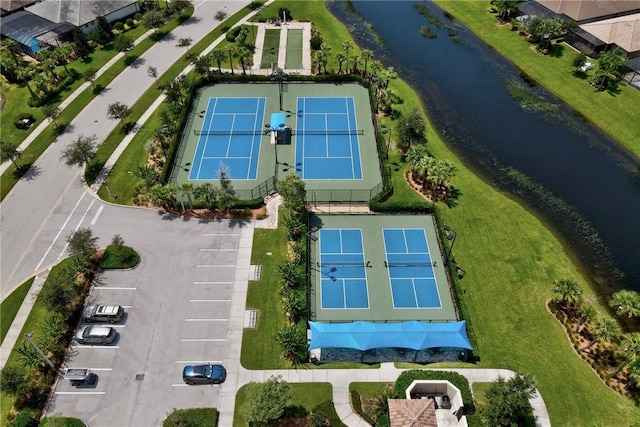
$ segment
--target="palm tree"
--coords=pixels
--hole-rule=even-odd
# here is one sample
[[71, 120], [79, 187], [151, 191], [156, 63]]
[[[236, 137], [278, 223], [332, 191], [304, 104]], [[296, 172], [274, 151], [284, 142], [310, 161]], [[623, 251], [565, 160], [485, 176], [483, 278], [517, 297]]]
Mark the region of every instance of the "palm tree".
[[581, 350], [585, 351], [593, 346], [596, 342], [605, 341], [614, 341], [621, 335], [621, 329], [616, 320], [610, 317], [602, 316], [596, 319], [594, 327], [591, 332], [593, 339]]
[[627, 368], [629, 381], [630, 385], [635, 386], [639, 383], [640, 383], [640, 359], [636, 359], [636, 361], [632, 363], [627, 364]]
[[184, 182], [180, 187], [180, 189], [187, 197], [188, 201], [190, 210], [193, 210], [192, 199], [193, 194], [194, 190], [194, 186], [193, 183], [188, 182]]
[[373, 53], [371, 50], [367, 49], [363, 49], [360, 56], [364, 63], [364, 75], [367, 75], [368, 62], [373, 58]]
[[498, 15], [503, 22], [507, 20], [507, 19], [518, 11], [518, 0], [496, 0], [494, 4], [495, 7], [498, 12]]
[[343, 63], [346, 61], [346, 56], [343, 54], [339, 52], [340, 53], [337, 53], [335, 57], [338, 62], [339, 65], [338, 74], [341, 74], [342, 70]]
[[455, 172], [455, 167], [451, 161], [447, 160], [440, 160], [436, 165], [434, 172], [436, 187], [442, 189], [448, 187], [449, 181], [453, 176]]
[[0, 144], [0, 161], [3, 162], [9, 159], [13, 163], [16, 169], [20, 169], [20, 165], [17, 164], [16, 159], [20, 157], [22, 153], [18, 148], [18, 143], [11, 143], [2, 141]]
[[358, 64], [361, 63], [361, 57], [357, 55], [355, 55], [349, 60], [351, 61], [353, 65], [351, 71], [353, 73], [357, 73], [358, 71]]
[[67, 62], [71, 56], [71, 52], [73, 52], [73, 46], [69, 45], [65, 45], [57, 48], [53, 52], [53, 56], [57, 62], [62, 65], [66, 73], [70, 76], [70, 72], [67, 67]]
[[29, 82], [35, 70], [31, 67], [17, 67], [16, 70], [16, 77], [23, 82], [26, 86], [30, 94], [32, 99], [39, 101], [39, 97], [34, 91], [30, 85]]
[[634, 364], [640, 361], [640, 332], [633, 332], [635, 333], [626, 334], [620, 344], [619, 348], [621, 355], [622, 353], [623, 360], [622, 362], [610, 376], [610, 377], [614, 377], [628, 364]]
[[626, 58], [622, 50], [617, 47], [615, 50], [602, 53], [599, 59], [599, 68], [596, 72], [592, 81], [599, 89], [605, 89], [610, 82], [618, 80], [621, 76], [620, 69], [625, 63]]
[[223, 60], [224, 60], [226, 56], [225, 52], [219, 49], [215, 49], [209, 53], [213, 61], [217, 64], [219, 73], [222, 74], [221, 64]]
[[[345, 61], [348, 65], [349, 61], [349, 51], [354, 47], [352, 43], [350, 41], [346, 41], [342, 43], [342, 49], [344, 50], [345, 54]], [[348, 67], [347, 66], [347, 70], [344, 71], [348, 71]]]
[[329, 55], [332, 49], [332, 47], [328, 44], [323, 43], [322, 46], [321, 52], [323, 52], [322, 56], [323, 60], [323, 66], [324, 74], [327, 74], [327, 66]]
[[252, 58], [253, 54], [246, 47], [242, 46], [237, 49], [237, 55], [243, 71], [243, 74], [246, 75], [246, 65], [251, 66], [252, 64]]
[[596, 308], [591, 303], [586, 303], [581, 306], [579, 310], [580, 314], [580, 318], [577, 324], [576, 328], [576, 332], [579, 332], [580, 329], [585, 323], [590, 322], [597, 318], [598, 312]]
[[229, 59], [230, 67], [232, 74], [234, 74], [234, 71], [232, 59], [236, 49], [233, 45], [229, 45], [226, 50], [227, 50], [228, 55]]
[[609, 304], [615, 311], [616, 315], [621, 317], [625, 316], [630, 318], [640, 316], [640, 294], [634, 291], [628, 290], [622, 290], [613, 294], [612, 298]]
[[0, 43], [3, 49], [7, 51], [13, 59], [17, 68], [20, 66], [20, 61], [19, 57], [22, 55], [22, 51], [18, 42], [12, 39], [8, 38], [4, 38]]
[[422, 144], [417, 144], [411, 146], [407, 152], [406, 157], [406, 161], [412, 164], [413, 171], [418, 171], [418, 164], [422, 162], [424, 158], [429, 156], [428, 151], [426, 145]]
[[83, 78], [91, 84], [93, 90], [95, 91], [96, 88], [94, 82], [96, 78], [97, 69], [90, 67], [85, 70], [83, 74]]
[[50, 104], [46, 104], [48, 105], [45, 105], [41, 108], [45, 117], [50, 119], [54, 123], [54, 127], [57, 129], [59, 124], [55, 121], [60, 114], [60, 110], [56, 105]]
[[566, 278], [563, 278], [558, 280], [554, 280], [554, 285], [552, 290], [557, 296], [557, 301], [561, 303], [565, 308], [568, 308], [580, 300], [583, 290], [581, 286], [577, 283], [570, 279]]
[[194, 197], [198, 200], [202, 202], [208, 209], [214, 209], [216, 202], [217, 202], [218, 190], [212, 183], [206, 183], [199, 186], [194, 189]]

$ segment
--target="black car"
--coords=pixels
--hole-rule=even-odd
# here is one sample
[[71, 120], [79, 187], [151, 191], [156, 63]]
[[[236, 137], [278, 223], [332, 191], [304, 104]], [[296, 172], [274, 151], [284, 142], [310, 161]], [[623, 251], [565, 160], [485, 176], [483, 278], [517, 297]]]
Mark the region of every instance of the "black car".
[[219, 384], [225, 381], [227, 375], [226, 370], [222, 365], [212, 364], [205, 364], [203, 365], [186, 365], [183, 371], [183, 381], [187, 384], [191, 385], [198, 384]]

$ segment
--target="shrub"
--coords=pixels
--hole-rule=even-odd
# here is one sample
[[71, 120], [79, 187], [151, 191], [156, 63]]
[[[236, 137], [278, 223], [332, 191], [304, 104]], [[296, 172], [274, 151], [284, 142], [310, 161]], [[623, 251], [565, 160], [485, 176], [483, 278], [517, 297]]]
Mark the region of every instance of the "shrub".
[[123, 269], [135, 267], [139, 263], [140, 257], [138, 253], [131, 247], [123, 245], [109, 245], [106, 249], [100, 263], [101, 268], [106, 269]]
[[235, 41], [239, 34], [242, 29], [243, 28], [239, 26], [233, 28], [229, 31], [227, 32], [225, 37], [227, 41], [231, 42], [235, 42]]
[[120, 31], [123, 31], [124, 29], [125, 28], [123, 23], [121, 22], [117, 22], [113, 25], [113, 29]]
[[65, 417], [45, 417], [41, 422], [38, 427], [46, 427], [50, 425], [53, 427], [86, 427], [86, 424], [81, 420], [77, 418]]
[[39, 417], [37, 411], [21, 411], [13, 420], [9, 425], [11, 427], [37, 427], [39, 423]]
[[198, 427], [216, 427], [218, 422], [218, 412], [216, 408], [191, 408], [187, 409], [174, 409], [163, 422], [162, 427], [179, 427], [183, 426]]
[[322, 47], [323, 40], [322, 36], [318, 35], [315, 35], [311, 37], [310, 42], [311, 49], [316, 51], [321, 49]]
[[20, 113], [14, 121], [14, 126], [19, 129], [27, 129], [36, 121], [33, 115], [29, 113]]
[[[317, 426], [323, 426], [328, 425], [333, 427], [337, 427], [346, 426], [340, 419], [336, 412], [335, 407], [332, 401], [328, 400], [319, 404], [312, 409], [311, 414], [312, 414], [309, 420], [309, 426], [313, 426], [312, 421], [316, 423]], [[326, 422], [322, 425], [320, 421]], [[325, 423], [328, 421], [328, 424]]]
[[18, 367], [14, 365], [6, 365], [0, 372], [0, 387], [3, 392], [7, 392], [13, 394], [18, 394], [20, 391], [26, 380], [26, 375], [24, 371]]
[[137, 13], [134, 15], [134, 19], [137, 21], [140, 21], [142, 19], [143, 15], [142, 13]]
[[126, 20], [126, 25], [131, 29], [135, 28], [136, 26], [136, 25], [133, 19], [130, 18]]
[[371, 425], [375, 425], [375, 421], [367, 414], [364, 411], [361, 404], [360, 395], [356, 390], [351, 390], [350, 394], [351, 398], [351, 403], [352, 407], [356, 413]]

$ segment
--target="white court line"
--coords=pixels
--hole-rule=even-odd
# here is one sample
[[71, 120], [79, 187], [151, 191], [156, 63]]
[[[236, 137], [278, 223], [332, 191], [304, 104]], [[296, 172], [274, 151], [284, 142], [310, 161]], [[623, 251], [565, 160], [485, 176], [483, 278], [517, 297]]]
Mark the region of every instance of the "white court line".
[[190, 300], [188, 301], [194, 303], [209, 302], [229, 302], [232, 300], [230, 299], [198, 299], [194, 300]]
[[209, 322], [224, 321], [228, 321], [228, 319], [218, 318], [188, 318], [184, 320], [187, 322]]
[[[78, 230], [84, 221], [89, 211], [92, 207], [95, 201], [95, 199], [93, 199], [83, 215], [80, 219], [77, 225], [74, 230], [74, 234]], [[69, 243], [67, 242], [56, 260], [60, 260], [66, 252], [69, 245]]]
[[226, 341], [226, 339], [181, 339], [182, 342], [222, 342]]
[[201, 360], [180, 360], [175, 363], [180, 364], [209, 364], [207, 363], [216, 364], [220, 364], [224, 362], [222, 361], [221, 361]]
[[101, 205], [98, 209], [98, 210], [95, 215], [90, 224], [93, 225], [95, 225], [104, 208], [104, 205]]
[[137, 290], [137, 288], [135, 287], [115, 287], [106, 286], [102, 287], [95, 287], [92, 289], [97, 290]]
[[102, 395], [106, 394], [106, 392], [55, 392], [56, 395]]
[[63, 231], [66, 227], [73, 214], [86, 194], [84, 191], [74, 207], [69, 215], [52, 242], [42, 258], [38, 264], [34, 269], [34, 272], [38, 270], [42, 264], [55, 243], [60, 236]]

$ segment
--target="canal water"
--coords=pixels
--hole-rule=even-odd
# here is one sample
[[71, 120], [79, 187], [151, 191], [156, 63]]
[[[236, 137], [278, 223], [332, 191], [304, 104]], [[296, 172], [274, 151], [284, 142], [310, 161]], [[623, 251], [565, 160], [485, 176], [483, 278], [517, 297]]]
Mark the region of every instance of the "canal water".
[[[430, 2], [382, 1], [356, 1], [351, 3], [335, 2], [329, 4], [329, 10], [346, 25], [360, 47], [373, 50], [375, 57], [391, 67], [419, 93], [437, 130], [467, 165], [496, 185], [516, 195], [548, 221], [581, 260], [606, 294], [621, 285], [640, 291], [640, 162], [618, 147], [616, 143], [533, 82], [459, 23], [446, 17], [442, 10]], [[420, 34], [422, 26], [428, 26], [437, 37], [428, 39]], [[357, 14], [347, 10], [349, 3], [356, 7]], [[625, 275], [621, 280], [612, 280], [620, 271]], [[424, 7], [426, 12], [419, 14], [414, 5]], [[566, 46], [562, 54], [575, 55]], [[554, 66], [554, 58], [549, 58], [550, 66]], [[525, 180], [535, 185], [522, 185]], [[372, 24], [373, 31], [364, 22]]]

